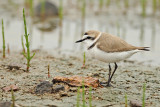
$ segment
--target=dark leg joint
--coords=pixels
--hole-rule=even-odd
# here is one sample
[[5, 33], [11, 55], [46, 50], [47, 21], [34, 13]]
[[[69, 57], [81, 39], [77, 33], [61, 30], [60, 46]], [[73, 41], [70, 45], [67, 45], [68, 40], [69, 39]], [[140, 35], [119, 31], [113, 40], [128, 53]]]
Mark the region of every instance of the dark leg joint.
[[108, 87], [111, 86], [110, 83], [113, 76], [118, 67], [116, 63], [113, 64], [115, 64], [115, 68], [113, 72], [109, 78], [107, 84]]

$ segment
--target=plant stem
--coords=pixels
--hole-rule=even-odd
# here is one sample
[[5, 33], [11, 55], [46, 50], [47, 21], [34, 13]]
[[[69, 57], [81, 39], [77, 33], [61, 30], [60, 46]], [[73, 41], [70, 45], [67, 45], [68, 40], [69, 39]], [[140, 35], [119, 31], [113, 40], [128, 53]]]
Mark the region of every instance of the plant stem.
[[103, 5], [103, 0], [99, 0], [99, 8], [102, 9]]
[[106, 3], [106, 7], [109, 7], [111, 1], [109, 0], [107, 0]]
[[6, 49], [5, 42], [4, 31], [4, 27], [3, 20], [2, 18], [2, 32], [3, 44], [3, 58], [5, 58], [5, 47]]
[[127, 107], [127, 94], [125, 94], [125, 107]]
[[92, 107], [92, 87], [90, 85], [89, 92], [89, 107]]
[[128, 8], [129, 6], [129, 0], [125, 0], [124, 3], [125, 3], [125, 7]]
[[153, 9], [153, 13], [157, 12], [156, 11], [157, 5], [157, 0], [152, 0]]
[[86, 57], [85, 53], [84, 51], [83, 60], [83, 67], [85, 67]]
[[83, 104], [82, 107], [86, 107], [85, 102], [85, 91], [84, 80], [82, 83], [82, 100]]
[[146, 84], [144, 82], [143, 89], [143, 94], [142, 103], [142, 107], [145, 107], [145, 94], [146, 88]]
[[11, 89], [12, 102], [11, 107], [15, 107], [15, 98], [13, 89]]
[[48, 63], [48, 78], [50, 78], [50, 65]]
[[146, 15], [146, 3], [147, 5], [146, 0], [141, 0], [142, 12], [142, 16], [145, 17]]
[[25, 53], [25, 49], [23, 39], [23, 34], [21, 37], [21, 42], [23, 50], [22, 53]]
[[33, 18], [34, 14], [33, 3], [33, 0], [31, 0], [29, 1], [30, 5], [30, 14]]
[[10, 53], [10, 48], [8, 43], [7, 45], [7, 51], [9, 55]]
[[80, 107], [80, 102], [79, 104], [80, 96], [80, 87], [78, 87], [77, 94], [77, 103], [76, 107]]
[[30, 48], [29, 39], [28, 41], [29, 34], [27, 32], [27, 25], [26, 24], [25, 11], [23, 7], [23, 14], [24, 24], [25, 36], [24, 34], [26, 41], [27, 55], [24, 53], [22, 54], [26, 57], [27, 61], [27, 67], [26, 71], [28, 72], [29, 71], [30, 63], [31, 59], [34, 57], [35, 53], [31, 56], [30, 55]]
[[45, 0], [41, 0], [41, 19], [44, 20], [45, 16]]
[[81, 8], [82, 14], [82, 20], [81, 18], [82, 22], [81, 21], [82, 24], [81, 31], [81, 35], [82, 37], [85, 29], [85, 19], [86, 7], [86, 1], [84, 0], [82, 2], [82, 10]]
[[63, 19], [63, 0], [59, 0], [59, 42], [58, 40], [59, 44], [58, 46], [60, 49], [62, 41], [62, 37], [63, 33], [62, 34], [63, 28], [62, 30], [63, 23], [62, 25]]

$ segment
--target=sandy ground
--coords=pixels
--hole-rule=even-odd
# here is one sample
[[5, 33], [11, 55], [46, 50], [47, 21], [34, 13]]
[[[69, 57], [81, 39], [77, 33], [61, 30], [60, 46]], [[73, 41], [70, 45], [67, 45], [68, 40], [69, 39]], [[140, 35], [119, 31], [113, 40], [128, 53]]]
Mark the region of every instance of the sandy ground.
[[[3, 92], [2, 88], [9, 85], [14, 84], [18, 85], [19, 89], [18, 91], [14, 92], [16, 101], [16, 104], [23, 106], [36, 106], [41, 107], [45, 106], [56, 107], [75, 107], [77, 100], [77, 94], [76, 89], [73, 91], [66, 91], [62, 92], [67, 94], [62, 97], [62, 93], [48, 94], [40, 95], [36, 95], [34, 92], [35, 87], [42, 81], [47, 80], [52, 81], [53, 77], [58, 76], [63, 76], [67, 77], [76, 75], [85, 76], [89, 76], [99, 78], [100, 81], [107, 81], [108, 77], [108, 64], [95, 60], [87, 59], [86, 64], [86, 68], [82, 70], [82, 62], [83, 62], [82, 58], [70, 56], [71, 57], [66, 57], [62, 55], [58, 56], [54, 56], [50, 55], [46, 52], [37, 52], [31, 63], [30, 73], [24, 72], [26, 60], [20, 53], [13, 53], [9, 55], [4, 59], [0, 58], [0, 101], [11, 101], [11, 92]], [[128, 99], [128, 104], [131, 100], [136, 99], [141, 102], [142, 96], [142, 87], [144, 82], [146, 82], [146, 105], [149, 107], [160, 107], [160, 67], [152, 66], [148, 65], [144, 65], [143, 62], [133, 61], [127, 61], [125, 62], [118, 63], [119, 67], [113, 78], [112, 83], [113, 87], [109, 87], [99, 88], [93, 89], [92, 94], [92, 105], [96, 107], [124, 107], [125, 101], [124, 97], [126, 92]], [[22, 68], [18, 70], [14, 69], [9, 71], [8, 67], [10, 65], [16, 65]], [[50, 70], [51, 78], [48, 79], [47, 74], [47, 67], [50, 63]], [[88, 90], [86, 87], [86, 100], [88, 104]], [[2, 56], [1, 52], [0, 56]]]

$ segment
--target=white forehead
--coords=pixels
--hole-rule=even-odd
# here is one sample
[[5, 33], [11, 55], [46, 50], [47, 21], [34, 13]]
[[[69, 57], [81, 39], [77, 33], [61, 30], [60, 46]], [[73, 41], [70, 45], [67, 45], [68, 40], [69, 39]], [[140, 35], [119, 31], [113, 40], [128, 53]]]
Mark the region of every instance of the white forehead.
[[83, 35], [82, 39], [83, 39], [89, 36], [90, 35]]

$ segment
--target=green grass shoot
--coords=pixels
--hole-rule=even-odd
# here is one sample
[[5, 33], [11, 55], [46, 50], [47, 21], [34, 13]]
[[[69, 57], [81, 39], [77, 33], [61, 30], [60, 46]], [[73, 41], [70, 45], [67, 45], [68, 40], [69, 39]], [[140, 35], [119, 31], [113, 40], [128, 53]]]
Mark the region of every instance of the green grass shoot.
[[7, 45], [7, 51], [9, 55], [10, 53], [10, 48], [8, 43]]
[[48, 78], [50, 78], [50, 65], [48, 63]]
[[85, 94], [85, 90], [84, 81], [83, 79], [82, 86], [82, 104], [83, 102], [82, 107], [86, 107]]
[[12, 102], [11, 107], [15, 107], [15, 98], [13, 89], [11, 89], [11, 94]]
[[28, 7], [29, 1], [27, 0], [25, 0], [24, 3], [25, 6]]
[[3, 20], [2, 18], [2, 32], [3, 44], [3, 58], [5, 58], [5, 47], [6, 49], [5, 42], [4, 31], [4, 27]]
[[117, 7], [120, 7], [120, 0], [116, 0]]
[[26, 72], [29, 72], [30, 62], [33, 57], [34, 57], [35, 53], [31, 56], [30, 53], [30, 46], [28, 38], [29, 38], [29, 34], [27, 32], [27, 25], [26, 24], [25, 11], [23, 7], [23, 12], [24, 26], [25, 33], [24, 36], [25, 36], [26, 44], [25, 45], [27, 49], [27, 53], [23, 53], [23, 54], [27, 60], [27, 65]]
[[147, 0], [141, 0], [142, 13], [142, 16], [145, 17], [146, 15], [146, 10]]
[[128, 103], [127, 102], [127, 94], [125, 92], [125, 107], [127, 107]]
[[60, 0], [59, 3], [59, 16], [60, 22], [60, 26], [62, 26], [63, 14], [63, 0]]
[[[80, 87], [78, 87], [77, 92], [77, 102], [76, 107], [81, 107], [79, 106], [83, 107], [87, 107], [86, 102], [85, 94], [85, 90], [84, 79], [82, 82], [82, 104], [80, 104]], [[92, 87], [89, 87], [89, 107], [92, 107]]]
[[22, 34], [21, 39], [22, 49], [23, 49], [22, 53], [25, 53], [25, 49], [23, 40], [23, 36]]
[[89, 90], [89, 107], [92, 107], [92, 87], [90, 85]]
[[33, 0], [29, 0], [30, 8], [30, 16], [32, 16], [33, 18], [34, 14], [33, 3]]
[[82, 11], [81, 9], [82, 13], [82, 17], [85, 17], [86, 5], [86, 1], [84, 0], [82, 2]]
[[153, 13], [155, 13], [157, 8], [157, 0], [152, 0]]
[[80, 107], [80, 87], [78, 87], [77, 94], [77, 102], [76, 107]]
[[45, 0], [41, 0], [41, 17], [43, 21], [45, 17]]
[[85, 67], [86, 57], [85, 53], [84, 51], [83, 58], [83, 69]]
[[142, 103], [142, 107], [145, 107], [145, 94], [146, 88], [146, 84], [144, 82], [143, 88], [143, 92]]
[[62, 39], [62, 30], [63, 32], [62, 28], [63, 24], [62, 25], [63, 19], [63, 0], [59, 0], [59, 39], [58, 43], [59, 43], [58, 47], [60, 48], [61, 47]]
[[125, 0], [124, 3], [126, 8], [130, 7], [129, 6], [129, 0]]
[[111, 0], [107, 0], [106, 3], [106, 7], [110, 7], [109, 6], [111, 2]]
[[93, 7], [94, 1], [95, 0], [89, 0], [90, 6]]
[[82, 6], [81, 10], [82, 14], [82, 19], [80, 20], [82, 20], [81, 24], [82, 22], [81, 29], [81, 35], [82, 37], [84, 32], [85, 26], [85, 20], [86, 8], [86, 1], [84, 0], [82, 0]]
[[103, 0], [99, 0], [99, 8], [102, 9], [103, 5], [104, 0], [103, 2]]

